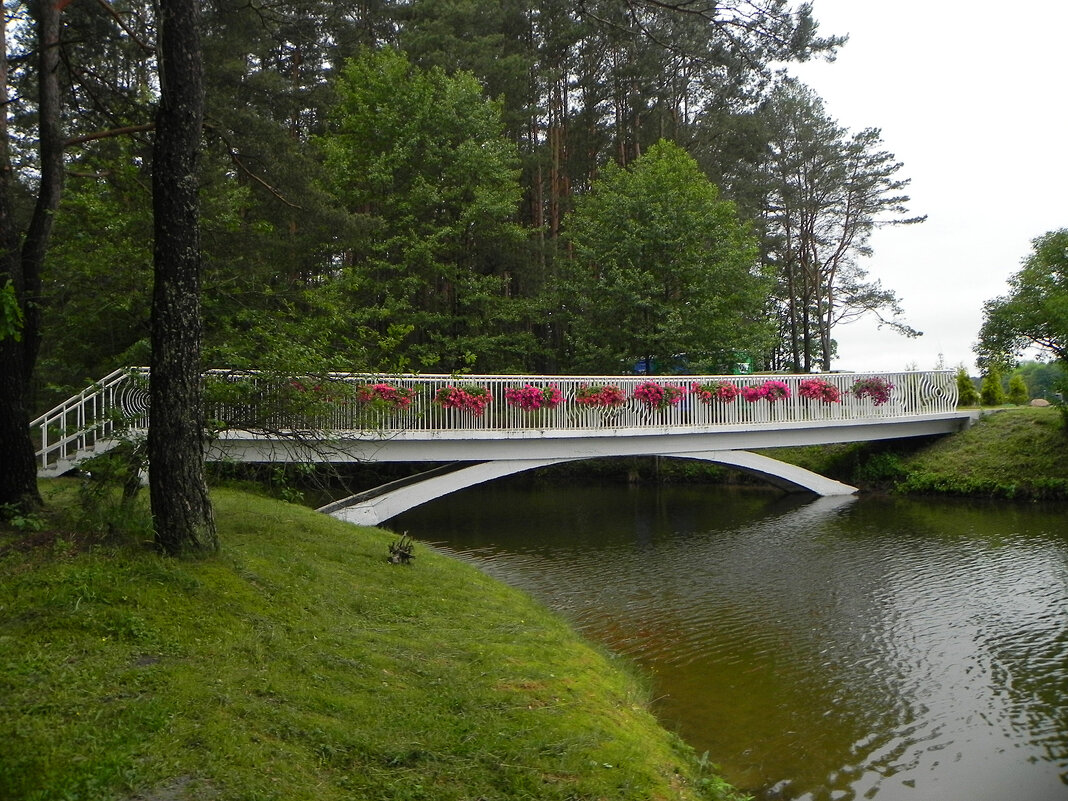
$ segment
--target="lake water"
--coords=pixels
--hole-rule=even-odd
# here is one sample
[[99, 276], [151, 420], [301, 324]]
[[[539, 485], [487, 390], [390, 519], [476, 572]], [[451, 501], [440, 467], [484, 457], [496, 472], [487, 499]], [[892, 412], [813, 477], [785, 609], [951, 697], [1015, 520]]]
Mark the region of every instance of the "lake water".
[[657, 714], [736, 785], [762, 799], [921, 801], [1063, 801], [1068, 798], [1068, 507], [872, 498], [817, 499], [719, 487], [550, 487], [502, 484], [457, 493], [395, 518], [389, 526], [476, 564], [490, 574], [527, 591], [571, 620], [585, 635], [637, 661], [654, 676]]

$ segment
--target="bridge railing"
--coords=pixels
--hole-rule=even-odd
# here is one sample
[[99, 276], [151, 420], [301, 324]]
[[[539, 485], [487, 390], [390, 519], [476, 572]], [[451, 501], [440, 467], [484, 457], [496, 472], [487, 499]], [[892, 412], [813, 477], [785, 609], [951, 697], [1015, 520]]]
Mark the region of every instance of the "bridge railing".
[[[655, 426], [682, 429], [895, 418], [954, 412], [958, 398], [952, 371], [802, 375], [705, 376], [644, 377], [640, 376], [418, 375], [339, 373], [291, 378], [261, 372], [211, 370], [205, 374], [206, 415], [209, 428], [218, 431], [245, 431], [257, 436], [285, 435], [294, 432], [320, 432], [325, 436], [388, 436], [406, 432], [479, 437], [479, 432], [537, 432], [626, 429]], [[112, 374], [32, 421], [41, 470], [59, 472], [115, 438], [121, 430], [146, 430], [149, 424], [147, 368], [128, 368]], [[659, 406], [646, 402], [666, 393], [677, 400]], [[618, 400], [616, 405], [598, 405], [589, 395]], [[532, 398], [544, 404], [534, 409]]]
[[[411, 432], [544, 431], [648, 427], [695, 428], [731, 425], [747, 426], [825, 420], [860, 420], [954, 412], [958, 398], [953, 371], [798, 375], [644, 377], [640, 376], [396, 375], [334, 373], [314, 378], [286, 379], [254, 373], [213, 371], [207, 375], [209, 398], [217, 397], [208, 414], [225, 428], [256, 431]], [[598, 405], [589, 395], [614, 396], [619, 405]], [[676, 403], [649, 404], [659, 394], [674, 394]], [[541, 406], [533, 409], [530, 399], [541, 392]]]

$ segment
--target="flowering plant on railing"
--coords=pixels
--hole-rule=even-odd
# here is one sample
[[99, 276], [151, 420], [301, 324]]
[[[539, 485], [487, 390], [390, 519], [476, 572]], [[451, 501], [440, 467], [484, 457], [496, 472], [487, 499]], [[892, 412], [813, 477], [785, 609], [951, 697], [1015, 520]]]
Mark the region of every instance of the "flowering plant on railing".
[[356, 399], [359, 403], [394, 410], [401, 410], [406, 409], [410, 406], [417, 394], [416, 390], [392, 385], [380, 382], [380, 383], [362, 385], [357, 387], [355, 395]]
[[661, 410], [678, 405], [686, 393], [686, 388], [672, 384], [660, 384], [656, 382], [649, 381], [639, 384], [633, 391], [633, 396], [646, 407], [652, 409]]
[[715, 399], [729, 404], [734, 401], [741, 391], [737, 386], [728, 382], [713, 381], [703, 384], [693, 383], [690, 388], [690, 393], [697, 396], [703, 403], [709, 404]]
[[761, 400], [765, 400], [771, 403], [781, 399], [789, 398], [791, 393], [789, 388], [782, 380], [767, 380], [762, 385], [750, 385], [742, 388], [741, 393], [744, 399], [751, 404]]
[[588, 407], [618, 408], [626, 402], [626, 398], [623, 392], [618, 386], [612, 385], [596, 384], [592, 385], [583, 384], [576, 391], [574, 400], [577, 405]]
[[470, 411], [475, 416], [481, 416], [492, 399], [492, 395], [487, 388], [479, 385], [467, 384], [463, 385], [451, 385], [439, 388], [434, 396], [434, 402], [447, 409], [452, 408]]
[[823, 379], [815, 378], [800, 381], [798, 389], [798, 394], [802, 397], [810, 400], [821, 401], [828, 404], [833, 403], [839, 403], [841, 399], [839, 388], [833, 384]]
[[554, 409], [563, 402], [563, 395], [556, 384], [552, 384], [542, 387], [527, 384], [520, 388], [505, 388], [505, 396], [508, 404], [514, 407], [528, 411], [537, 411], [543, 409]]
[[754, 403], [763, 399], [766, 397], [766, 390], [763, 385], [748, 385], [741, 388], [741, 394], [744, 400], [750, 403]]
[[881, 377], [870, 377], [856, 380], [851, 388], [852, 393], [859, 399], [870, 397], [874, 406], [880, 406], [889, 401], [891, 391], [895, 386], [886, 379]]

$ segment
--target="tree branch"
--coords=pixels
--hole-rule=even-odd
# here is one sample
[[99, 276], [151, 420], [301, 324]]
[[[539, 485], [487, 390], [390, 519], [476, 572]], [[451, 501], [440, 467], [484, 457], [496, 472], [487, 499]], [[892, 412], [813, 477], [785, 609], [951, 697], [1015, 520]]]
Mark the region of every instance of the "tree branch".
[[64, 148], [92, 141], [135, 133], [145, 132], [154, 130], [156, 124], [152, 123], [128, 126], [100, 131], [87, 134], [65, 140], [62, 144]]

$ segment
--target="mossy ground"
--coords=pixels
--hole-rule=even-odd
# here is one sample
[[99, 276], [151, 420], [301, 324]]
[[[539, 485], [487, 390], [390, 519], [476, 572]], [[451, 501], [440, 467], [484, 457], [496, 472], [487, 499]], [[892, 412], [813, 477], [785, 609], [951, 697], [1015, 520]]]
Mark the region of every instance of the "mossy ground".
[[[425, 799], [695, 799], [729, 797], [729, 792], [676, 737], [662, 729], [647, 708], [647, 689], [626, 665], [579, 638], [566, 624], [528, 598], [465, 565], [418, 546], [412, 566], [387, 564], [391, 533], [345, 524], [295, 505], [230, 490], [217, 490], [215, 500], [223, 551], [216, 557], [196, 562], [164, 558], [141, 542], [89, 542], [66, 531], [54, 516], [42, 532], [0, 531], [0, 799], [242, 800]], [[53, 512], [75, 497], [61, 480], [46, 485]]]

